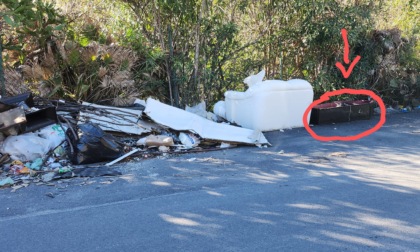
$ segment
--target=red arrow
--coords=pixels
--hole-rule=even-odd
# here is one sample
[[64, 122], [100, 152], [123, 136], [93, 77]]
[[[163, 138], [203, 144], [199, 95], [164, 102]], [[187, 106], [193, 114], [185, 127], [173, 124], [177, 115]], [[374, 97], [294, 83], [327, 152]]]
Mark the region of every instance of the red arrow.
[[[336, 66], [342, 73], [344, 77], [344, 78], [348, 78], [353, 70], [353, 69], [358, 62], [361, 58], [362, 57], [358, 55], [351, 63], [347, 71], [341, 62], [336, 62]], [[342, 29], [341, 31], [342, 37], [344, 41], [344, 62], [347, 64], [349, 64], [350, 60], [349, 59], [349, 45], [347, 37], [347, 31], [346, 29]]]

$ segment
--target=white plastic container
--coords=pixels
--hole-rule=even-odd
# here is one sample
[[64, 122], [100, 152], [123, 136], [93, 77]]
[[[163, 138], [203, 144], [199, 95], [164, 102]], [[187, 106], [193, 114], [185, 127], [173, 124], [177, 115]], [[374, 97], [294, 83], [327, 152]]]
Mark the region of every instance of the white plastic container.
[[[290, 128], [303, 127], [303, 115], [306, 109], [313, 101], [313, 89], [310, 83], [305, 80], [297, 79], [287, 81], [275, 80], [269, 80], [260, 82], [253, 85], [245, 92], [229, 91], [225, 92], [225, 99], [226, 119], [243, 127], [255, 130], [265, 131], [269, 131]], [[310, 116], [310, 112], [307, 119], [309, 123]]]

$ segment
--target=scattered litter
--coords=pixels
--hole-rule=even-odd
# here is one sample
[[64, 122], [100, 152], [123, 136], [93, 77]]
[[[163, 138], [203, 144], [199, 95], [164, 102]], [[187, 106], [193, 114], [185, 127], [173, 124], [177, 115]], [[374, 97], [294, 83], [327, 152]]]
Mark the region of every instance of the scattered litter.
[[170, 151], [170, 148], [166, 146], [159, 146], [158, 150], [161, 152], [165, 153]]
[[137, 146], [146, 146], [146, 141], [147, 137], [142, 137], [144, 138], [140, 138], [136, 143]]
[[185, 111], [187, 111], [209, 120], [217, 122], [218, 120], [217, 115], [207, 111], [206, 110], [206, 105], [204, 101], [202, 101], [202, 102], [192, 107], [188, 107], [190, 106], [186, 105]]
[[65, 173], [73, 171], [72, 170], [72, 168], [70, 167], [62, 167], [64, 168], [59, 168], [57, 172], [60, 173]]
[[43, 160], [42, 158], [38, 158], [36, 159], [32, 162], [30, 162], [26, 163], [26, 166], [31, 169], [36, 170], [40, 170], [41, 168], [42, 162], [43, 164]]
[[45, 194], [46, 196], [51, 198], [55, 198], [55, 197], [54, 193], [50, 192], [49, 192]]
[[2, 187], [10, 185], [14, 185], [15, 181], [14, 183], [14, 180], [9, 177], [6, 178], [1, 180], [0, 181], [0, 187]]
[[203, 100], [202, 102], [192, 107], [190, 107], [187, 105], [186, 104], [185, 110], [187, 111], [195, 114], [202, 117], [207, 118], [206, 104]]
[[50, 150], [59, 146], [61, 142], [65, 141], [65, 133], [63, 129], [60, 125], [56, 124], [55, 124], [43, 128], [38, 131], [34, 132], [36, 133], [40, 136], [44, 138], [49, 140], [49, 146], [48, 146]]
[[52, 181], [55, 175], [55, 173], [53, 172], [49, 172], [51, 173], [47, 173], [43, 175], [42, 176], [42, 181], [44, 182], [48, 182]]
[[347, 153], [343, 152], [334, 152], [332, 153], [328, 156], [335, 157], [339, 157], [343, 158], [347, 157]]
[[110, 166], [124, 159], [129, 156], [130, 156], [135, 153], [141, 150], [137, 149], [135, 149], [126, 154], [120, 157], [113, 161], [106, 164], [106, 166]]
[[50, 165], [49, 163], [49, 168], [52, 169], [56, 169], [61, 167], [63, 166], [59, 163], [51, 163]]
[[25, 167], [23, 163], [21, 161], [17, 160], [14, 160], [10, 165], [9, 173], [16, 175], [25, 173], [26, 174], [30, 172], [28, 171], [27, 173], [27, 167]]
[[88, 177], [109, 176], [117, 176], [122, 175], [122, 173], [116, 170], [104, 166], [102, 167], [88, 167], [75, 169], [71, 171], [64, 173], [60, 174], [56, 173], [53, 177], [53, 179], [63, 179], [77, 177]]
[[58, 146], [60, 147], [57, 147], [54, 151], [55, 156], [60, 157], [62, 157], [66, 155], [66, 151], [64, 147], [62, 146]]
[[185, 147], [190, 148], [195, 147], [199, 145], [200, 141], [197, 137], [190, 133], [180, 133], [179, 136], [179, 138], [181, 142]]
[[[164, 104], [150, 98], [146, 101], [137, 99], [131, 107], [126, 108], [99, 105], [85, 102], [80, 103], [58, 100], [50, 100], [38, 97], [34, 99], [30, 93], [20, 95], [0, 100], [0, 153], [1, 175], [7, 178], [0, 178], [0, 186], [12, 186], [12, 193], [31, 184], [37, 185], [56, 186], [64, 180], [76, 177], [118, 176], [122, 173], [109, 167], [129, 157], [138, 160], [155, 157], [165, 157], [172, 153], [187, 153], [208, 151], [234, 147], [238, 144], [256, 145], [265, 147], [269, 144], [261, 131], [232, 126], [224, 120], [225, 114], [225, 102], [221, 101], [215, 106], [216, 114], [206, 111], [206, 103], [202, 102], [192, 107], [186, 107], [187, 111]], [[74, 165], [97, 163], [106, 161], [109, 163], [99, 167], [75, 167]], [[187, 162], [194, 162], [198, 158], [189, 158]], [[51, 193], [46, 195], [53, 198], [55, 194]]]
[[174, 144], [172, 137], [168, 136], [160, 135], [151, 135], [145, 138], [145, 145], [148, 146], [173, 146]]
[[19, 189], [24, 188], [29, 186], [29, 183], [23, 183], [23, 184], [12, 186], [12, 190], [11, 191], [12, 193], [17, 191]]
[[90, 185], [96, 183], [96, 181], [86, 181], [80, 184], [81, 185]]
[[20, 170], [18, 174], [30, 174], [31, 172], [31, 170], [26, 167], [24, 167], [21, 169]]
[[222, 142], [220, 145], [220, 148], [229, 148], [234, 146], [236, 146], [228, 143], [226, 143]]
[[[387, 107], [389, 108], [386, 108], [386, 112], [387, 114], [398, 113], [398, 110], [395, 109], [391, 107]], [[380, 108], [378, 114], [380, 114], [381, 113]]]

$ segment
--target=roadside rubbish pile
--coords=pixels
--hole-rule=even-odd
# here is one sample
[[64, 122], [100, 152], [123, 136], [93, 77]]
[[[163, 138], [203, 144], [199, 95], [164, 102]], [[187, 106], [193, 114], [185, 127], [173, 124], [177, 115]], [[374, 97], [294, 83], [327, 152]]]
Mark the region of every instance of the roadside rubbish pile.
[[[225, 100], [216, 103], [212, 113], [207, 111], [204, 102], [192, 107], [186, 106], [185, 110], [170, 106], [151, 98], [144, 100], [137, 99], [129, 106], [123, 107], [107, 106], [83, 102], [79, 103], [60, 100], [51, 100], [33, 96], [30, 92], [0, 99], [0, 188], [10, 186], [15, 190], [27, 186], [31, 183], [42, 184], [55, 180], [82, 177], [113, 176], [122, 174], [111, 166], [127, 158], [145, 159], [161, 155], [177, 154], [215, 150], [242, 145], [255, 145], [260, 147], [270, 145], [262, 132], [299, 127], [303, 127], [303, 114], [313, 100], [313, 92], [311, 84], [304, 80], [297, 79], [288, 81], [274, 80], [264, 80], [265, 71], [259, 73], [248, 77], [244, 81], [249, 87], [245, 92], [229, 91], [225, 92]], [[372, 102], [353, 101], [345, 107], [337, 103], [325, 104], [312, 110], [313, 117], [309, 114], [307, 120], [315, 124], [329, 122], [347, 121], [351, 119], [370, 119], [374, 112]], [[358, 114], [349, 114], [351, 106], [357, 107]]]
[[265, 146], [269, 144], [261, 131], [233, 126], [214, 114], [206, 111], [204, 103], [183, 110], [162, 103], [151, 98], [146, 101], [137, 99], [131, 107], [115, 107], [86, 103], [78, 103], [59, 100], [51, 100], [35, 97], [29, 92], [17, 96], [0, 99], [0, 187], [11, 186], [16, 190], [38, 181], [47, 182], [58, 179], [77, 177], [114, 176], [122, 174], [112, 169], [112, 165], [129, 157], [148, 158], [160, 155], [176, 154], [214, 150], [242, 145], [250, 145]]

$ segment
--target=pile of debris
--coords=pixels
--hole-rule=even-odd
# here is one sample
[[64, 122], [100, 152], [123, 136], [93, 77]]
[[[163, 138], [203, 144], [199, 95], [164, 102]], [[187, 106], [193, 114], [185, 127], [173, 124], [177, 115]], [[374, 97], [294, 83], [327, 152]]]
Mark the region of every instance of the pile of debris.
[[162, 155], [206, 151], [232, 147], [243, 144], [261, 146], [270, 145], [262, 132], [230, 125], [217, 116], [204, 110], [205, 104], [200, 104], [194, 107], [188, 107], [184, 110], [167, 105], [151, 98], [146, 101], [137, 99], [131, 107], [115, 107], [86, 103], [77, 103], [58, 100], [50, 100], [33, 97], [31, 93], [25, 93], [17, 96], [0, 99], [0, 187], [9, 186], [20, 188], [27, 185], [32, 181], [48, 182], [55, 179], [78, 177], [88, 177], [110, 175], [121, 175], [118, 171], [112, 170], [110, 166], [129, 157], [146, 158]]

